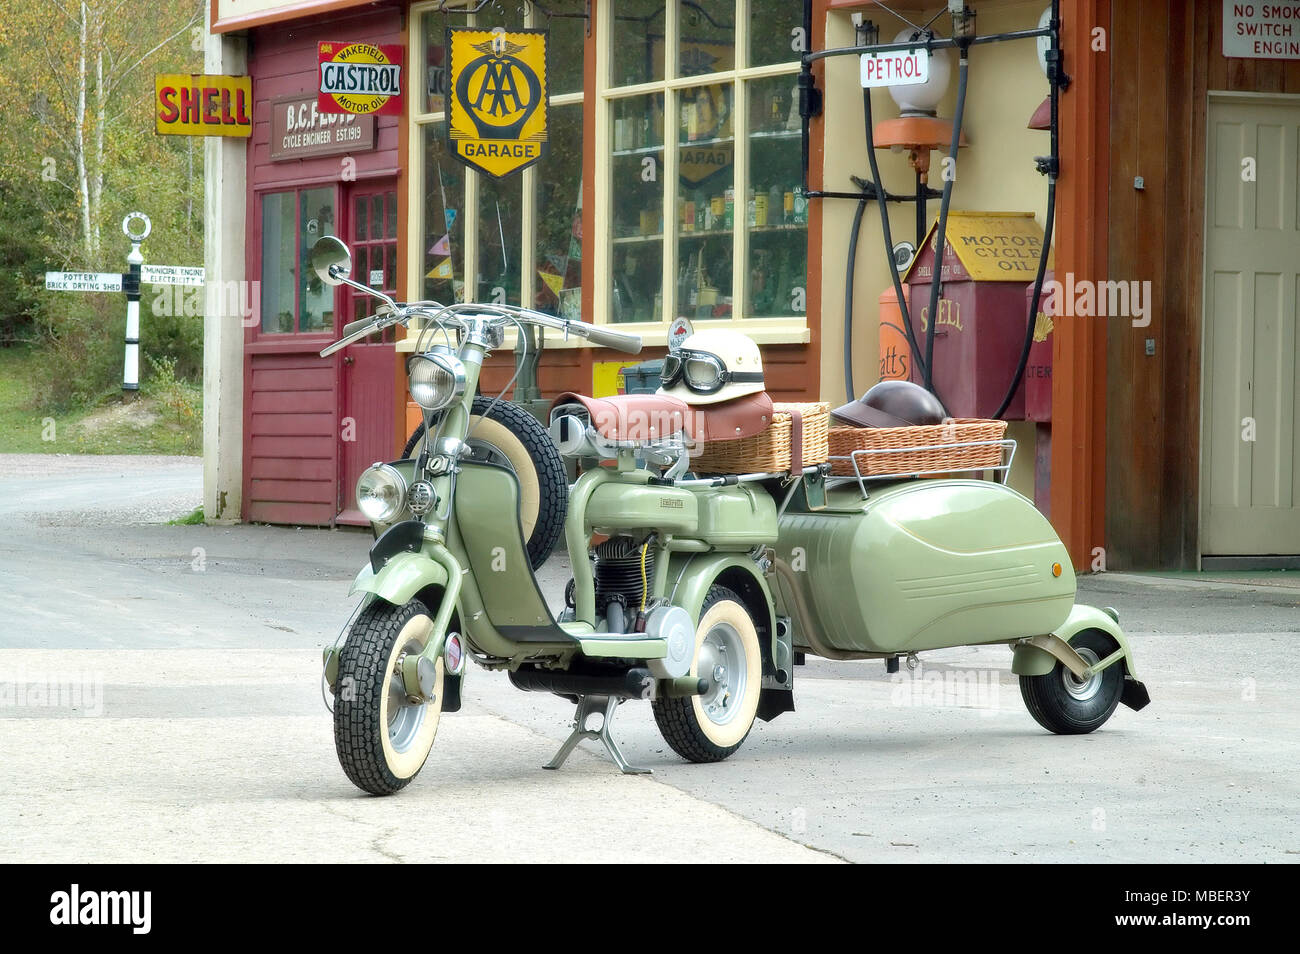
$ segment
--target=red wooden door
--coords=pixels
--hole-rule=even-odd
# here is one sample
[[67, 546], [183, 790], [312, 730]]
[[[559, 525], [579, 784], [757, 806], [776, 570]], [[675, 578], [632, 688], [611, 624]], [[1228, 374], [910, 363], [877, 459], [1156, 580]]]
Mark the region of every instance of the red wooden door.
[[[339, 373], [341, 457], [338, 522], [348, 524], [368, 523], [355, 507], [354, 487], [362, 471], [375, 462], [393, 458], [395, 407], [394, 378], [397, 358], [394, 346], [394, 328], [355, 343], [343, 351]], [[396, 184], [388, 181], [380, 183], [358, 183], [346, 192], [346, 238], [353, 255], [352, 278], [396, 298], [398, 242]], [[379, 300], [348, 287], [340, 286], [340, 311], [336, 329], [340, 335], [345, 323], [373, 315]]]

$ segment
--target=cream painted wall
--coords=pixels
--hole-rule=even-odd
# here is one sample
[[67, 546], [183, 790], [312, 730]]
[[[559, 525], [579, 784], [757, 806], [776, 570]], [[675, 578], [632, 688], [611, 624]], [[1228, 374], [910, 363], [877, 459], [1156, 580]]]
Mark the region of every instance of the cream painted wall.
[[[203, 431], [204, 461], [203, 509], [207, 523], [234, 524], [241, 520], [243, 440], [243, 325], [239, 316], [204, 315]], [[247, 138], [213, 136], [205, 139], [205, 275], [208, 282], [227, 287], [224, 283], [245, 281], [247, 174]], [[211, 74], [247, 74], [247, 40], [241, 35], [219, 35], [208, 33], [205, 40], [205, 70]]]
[[[1048, 93], [1047, 81], [1039, 67], [1034, 40], [1019, 40], [972, 47], [963, 130], [970, 145], [959, 152], [951, 209], [1034, 212], [1041, 227], [1046, 210], [1046, 179], [1034, 169], [1034, 157], [1049, 152], [1049, 133], [1026, 128], [1031, 115]], [[826, 140], [823, 188], [832, 191], [856, 191], [848, 176], [870, 178], [856, 57], [841, 57], [827, 61], [825, 88]], [[839, 405], [845, 398], [842, 346], [847, 249], [855, 204], [848, 200], [816, 200], [823, 202], [821, 397]], [[873, 202], [864, 216], [858, 248], [854, 295], [853, 376], [858, 396], [878, 380], [878, 296], [891, 285], [879, 214]], [[977, 29], [980, 34], [1034, 28], [1046, 3], [1036, 1], [978, 5]], [[1033, 496], [1034, 425], [1013, 423], [1007, 433], [1020, 443], [1011, 482], [1021, 492]], [[877, 153], [885, 188], [898, 194], [914, 189], [914, 176], [904, 151], [881, 150]], [[914, 205], [891, 203], [891, 225], [894, 241], [915, 241]], [[832, 13], [827, 18], [827, 47], [852, 46], [855, 33], [848, 13]], [[872, 102], [875, 123], [898, 116], [898, 108], [886, 90], [876, 90]], [[904, 25], [885, 11], [874, 12], [882, 39], [891, 39]], [[955, 107], [957, 79], [955, 53], [953, 77], [938, 116], [951, 121]], [[943, 152], [932, 153], [931, 187], [941, 189], [940, 166]], [[938, 216], [938, 199], [928, 203], [927, 224]], [[934, 5], [921, 14], [923, 23], [940, 8]], [[945, 13], [936, 21], [942, 33], [949, 21]]]

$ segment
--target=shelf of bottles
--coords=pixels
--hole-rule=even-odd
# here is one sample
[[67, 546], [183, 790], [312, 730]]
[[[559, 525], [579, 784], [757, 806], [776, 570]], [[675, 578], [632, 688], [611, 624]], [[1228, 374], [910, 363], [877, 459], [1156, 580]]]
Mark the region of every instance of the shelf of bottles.
[[651, 322], [663, 320], [663, 263], [665, 231], [675, 246], [676, 275], [675, 312], [697, 320], [732, 318], [735, 305], [734, 266], [738, 241], [743, 241], [747, 287], [743, 298], [744, 317], [802, 318], [807, 270], [807, 201], [801, 193], [800, 130], [793, 77], [784, 75], [745, 81], [749, 117], [740, 130], [740, 140], [747, 153], [748, 181], [739, 195], [736, 179], [736, 117], [733, 105], [735, 85], [730, 82], [687, 87], [676, 90], [676, 122], [667, 127], [675, 140], [678, 179], [674, 209], [665, 223], [663, 178], [665, 141], [664, 93], [652, 93], [621, 98], [612, 104], [612, 322]]

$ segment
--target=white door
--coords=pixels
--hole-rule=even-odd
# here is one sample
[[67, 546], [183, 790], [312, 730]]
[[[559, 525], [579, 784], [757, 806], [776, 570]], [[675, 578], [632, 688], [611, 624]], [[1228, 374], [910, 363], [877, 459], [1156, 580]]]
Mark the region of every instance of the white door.
[[1300, 388], [1296, 387], [1300, 364], [1297, 348], [1297, 294], [1300, 281], [1300, 102], [1211, 101], [1208, 116], [1207, 194], [1202, 435], [1202, 516], [1200, 551], [1206, 555], [1300, 554]]

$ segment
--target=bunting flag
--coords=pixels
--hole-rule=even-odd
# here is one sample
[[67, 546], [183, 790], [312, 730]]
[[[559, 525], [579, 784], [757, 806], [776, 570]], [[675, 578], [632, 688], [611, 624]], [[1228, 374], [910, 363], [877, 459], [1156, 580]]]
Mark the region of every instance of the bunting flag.
[[457, 219], [457, 210], [453, 208], [445, 208], [444, 213], [445, 222], [448, 233], [452, 230]]
[[428, 251], [429, 255], [443, 256], [445, 257], [450, 256], [450, 237], [449, 233], [441, 237]]
[[450, 258], [445, 258], [426, 274], [426, 278], [432, 279], [449, 280], [453, 277], [452, 263]]
[[538, 274], [543, 280], [547, 286], [555, 295], [558, 299], [564, 284], [564, 278], [560, 275], [539, 270]]

